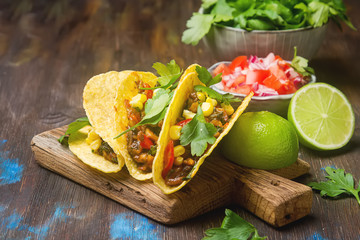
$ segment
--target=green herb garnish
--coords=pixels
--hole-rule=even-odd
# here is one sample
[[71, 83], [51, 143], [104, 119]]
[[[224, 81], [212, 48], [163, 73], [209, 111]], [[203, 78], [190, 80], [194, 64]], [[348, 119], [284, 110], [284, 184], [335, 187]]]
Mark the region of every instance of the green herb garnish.
[[231, 94], [227, 93], [223, 95], [212, 89], [208, 87], [221, 81], [221, 73], [212, 78], [212, 76], [206, 68], [201, 66], [196, 66], [196, 71], [198, 75], [199, 80], [203, 83], [205, 84], [205, 86], [199, 85], [194, 86], [194, 90], [199, 91], [206, 92], [211, 98], [215, 99], [219, 102], [228, 104], [231, 102], [239, 102], [242, 100], [237, 98], [236, 98]]
[[180, 77], [183, 71], [180, 68], [176, 63], [175, 60], [171, 60], [170, 62], [165, 65], [165, 64], [159, 62], [153, 63], [153, 67], [157, 72], [160, 77], [158, 77], [158, 83], [161, 85], [150, 88], [144, 88], [140, 87], [140, 89], [146, 90], [147, 89], [155, 89], [160, 88], [167, 89], [171, 87], [172, 87], [172, 85], [176, 84], [177, 79]]
[[130, 131], [131, 131], [137, 127], [142, 125], [149, 124], [153, 125], [157, 124], [163, 119], [164, 119], [168, 106], [173, 95], [173, 94], [174, 93], [169, 91], [171, 90], [159, 89], [154, 97], [150, 99], [148, 99], [145, 105], [145, 115], [143, 119], [138, 123], [132, 127], [124, 131], [115, 137], [114, 139], [118, 138], [124, 134]]
[[308, 61], [307, 59], [300, 56], [297, 56], [297, 49], [298, 48], [294, 47], [294, 57], [291, 63], [291, 67], [293, 67], [295, 71], [304, 76], [309, 76], [315, 73], [313, 68], [309, 67], [308, 65]]
[[221, 77], [222, 73], [219, 74], [214, 77], [212, 77], [211, 73], [204, 67], [200, 66], [196, 66], [196, 71], [198, 75], [199, 80], [203, 83], [208, 87], [215, 84], [220, 82], [222, 78]]
[[345, 174], [343, 169], [337, 169], [330, 167], [326, 167], [325, 170], [329, 176], [325, 176], [330, 181], [320, 182], [321, 183], [313, 182], [307, 184], [314, 189], [320, 191], [320, 195], [323, 196], [336, 197], [340, 195], [340, 194], [344, 194], [353, 195], [356, 199], [360, 206], [360, 200], [359, 196], [360, 188], [360, 180], [357, 189], [355, 189], [353, 176], [349, 173]]
[[281, 30], [294, 29], [306, 27], [320, 27], [332, 19], [340, 26], [339, 21], [342, 21], [352, 29], [356, 30], [346, 14], [346, 8], [342, 0], [294, 0], [290, 1], [274, 0], [266, 0], [262, 1], [250, 0], [202, 0], [203, 13], [193, 13], [192, 17], [187, 22], [187, 27], [182, 36], [182, 41], [187, 44], [196, 45], [202, 37], [204, 37], [210, 30], [212, 24], [217, 24], [223, 26], [227, 26], [244, 29], [248, 31], [257, 30]]
[[73, 122], [69, 124], [68, 128], [65, 133], [65, 134], [61, 136], [58, 140], [61, 144], [66, 145], [68, 145], [68, 139], [69, 135], [75, 132], [76, 132], [86, 126], [88, 125], [92, 126], [91, 125], [87, 117], [84, 117], [76, 119], [74, 122]]
[[249, 240], [247, 239], [254, 240], [263, 240], [268, 237], [260, 237], [256, 228], [251, 224], [246, 221], [238, 215], [232, 211], [226, 208], [225, 213], [226, 215], [222, 223], [220, 228], [214, 228], [206, 230], [205, 233], [207, 236], [202, 239], [205, 240]]
[[202, 110], [200, 106], [198, 106], [197, 112], [193, 119], [187, 124], [183, 127], [181, 131], [180, 144], [183, 146], [190, 144], [191, 148], [191, 152], [192, 156], [201, 156], [205, 151], [209, 143], [210, 144], [214, 144], [216, 140], [214, 134], [218, 131], [212, 123], [207, 123], [203, 114]]

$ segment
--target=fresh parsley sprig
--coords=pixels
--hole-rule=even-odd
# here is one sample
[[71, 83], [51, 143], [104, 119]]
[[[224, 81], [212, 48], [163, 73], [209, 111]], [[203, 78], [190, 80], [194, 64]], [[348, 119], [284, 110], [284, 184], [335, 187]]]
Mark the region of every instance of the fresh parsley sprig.
[[68, 144], [67, 140], [70, 134], [76, 132], [82, 128], [88, 125], [92, 126], [91, 125], [88, 118], [87, 117], [84, 117], [76, 119], [74, 122], [73, 122], [69, 124], [68, 128], [65, 133], [65, 134], [61, 136], [58, 140], [61, 144], [66, 145]]
[[173, 94], [174, 93], [169, 91], [171, 90], [159, 89], [154, 97], [150, 99], [148, 99], [145, 105], [145, 115], [141, 121], [135, 125], [131, 127], [117, 135], [117, 136], [113, 138], [116, 139], [128, 132], [131, 131], [137, 127], [142, 125], [149, 124], [153, 125], [157, 124], [163, 119], [164, 119], [168, 106], [172, 98]]
[[182, 128], [181, 132], [180, 143], [183, 146], [187, 146], [189, 143], [191, 147], [191, 154], [194, 156], [200, 156], [204, 153], [207, 148], [208, 144], [214, 144], [216, 140], [214, 135], [217, 131], [216, 127], [210, 123], [207, 123], [203, 114], [202, 110], [200, 106], [198, 106], [197, 112], [193, 119], [187, 124]]
[[330, 180], [318, 183], [316, 182], [312, 182], [308, 184], [311, 187], [316, 190], [319, 190], [321, 196], [337, 197], [341, 194], [353, 195], [356, 199], [360, 207], [360, 200], [359, 196], [360, 190], [360, 180], [357, 189], [355, 189], [353, 176], [349, 173], [345, 174], [344, 169], [337, 169], [330, 167], [326, 167], [325, 170], [328, 175], [326, 178]]
[[246, 221], [238, 215], [232, 211], [226, 208], [225, 213], [226, 215], [224, 219], [220, 228], [213, 228], [205, 231], [206, 236], [201, 240], [239, 240], [244, 239], [249, 240], [247, 239], [254, 240], [263, 240], [268, 238], [266, 237], [260, 237], [256, 228], [251, 224]]
[[155, 69], [160, 77], [158, 77], [158, 83], [161, 85], [150, 88], [145, 88], [141, 87], [139, 88], [145, 90], [150, 89], [155, 89], [160, 88], [167, 89], [172, 87], [172, 85], [176, 84], [177, 79], [181, 76], [182, 72], [183, 72], [175, 61], [176, 60], [171, 60], [170, 62], [165, 65], [165, 64], [158, 62], [154, 63], [152, 67]]
[[212, 78], [212, 76], [206, 68], [201, 66], [196, 66], [196, 71], [198, 75], [199, 80], [203, 83], [205, 84], [205, 86], [199, 85], [197, 85], [193, 88], [197, 91], [200, 91], [205, 92], [212, 98], [217, 100], [219, 102], [228, 104], [231, 102], [239, 102], [242, 100], [238, 98], [236, 98], [231, 94], [228, 93], [223, 95], [208, 87], [214, 84], [219, 83], [221, 80], [221, 73]]
[[297, 56], [297, 47], [294, 47], [294, 57], [291, 63], [291, 67], [293, 67], [295, 71], [304, 76], [310, 76], [315, 73], [314, 69], [308, 66], [308, 61], [307, 59], [300, 56]]

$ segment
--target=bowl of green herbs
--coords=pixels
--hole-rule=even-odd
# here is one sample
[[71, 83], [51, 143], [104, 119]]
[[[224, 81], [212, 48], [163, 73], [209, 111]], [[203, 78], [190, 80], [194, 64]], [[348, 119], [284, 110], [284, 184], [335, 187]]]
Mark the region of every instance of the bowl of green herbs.
[[264, 58], [269, 52], [276, 52], [285, 59], [291, 59], [295, 45], [300, 55], [308, 59], [312, 58], [320, 47], [323, 40], [325, 38], [329, 20], [334, 20], [341, 28], [341, 21], [352, 29], [356, 30], [346, 14], [346, 8], [342, 0], [293, 0], [289, 1], [281, 0], [202, 0], [202, 4], [200, 10], [194, 13], [191, 18], [186, 22], [187, 29], [183, 32], [182, 41], [187, 44], [197, 45], [202, 38], [206, 45], [218, 60], [228, 60], [240, 55], [256, 55]]

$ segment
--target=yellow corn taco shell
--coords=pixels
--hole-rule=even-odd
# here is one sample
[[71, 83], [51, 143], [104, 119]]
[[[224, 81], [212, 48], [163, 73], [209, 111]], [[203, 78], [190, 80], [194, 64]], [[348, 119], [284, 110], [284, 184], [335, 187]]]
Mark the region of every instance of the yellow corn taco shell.
[[[119, 165], [106, 160], [101, 156], [92, 152], [90, 145], [86, 143], [86, 139], [88, 136], [88, 132], [93, 128], [90, 126], [86, 126], [80, 130], [70, 135], [68, 140], [69, 144], [69, 148], [80, 160], [86, 164], [103, 172], [108, 173], [114, 172], [118, 172], [120, 169]], [[121, 159], [121, 156], [118, 156], [118, 160]]]
[[[185, 77], [179, 84], [179, 85], [175, 91], [173, 99], [169, 106], [169, 109], [165, 117], [163, 125], [163, 129], [159, 137], [159, 144], [157, 152], [153, 164], [153, 181], [165, 194], [169, 194], [175, 192], [179, 190], [187, 184], [190, 180], [183, 181], [180, 185], [176, 186], [170, 186], [166, 185], [164, 180], [162, 177], [163, 166], [163, 162], [165, 151], [166, 146], [170, 139], [170, 127], [176, 124], [177, 118], [181, 115], [186, 101], [193, 90], [195, 85], [203, 85], [201, 81], [199, 80], [196, 72], [189, 72]], [[245, 109], [250, 101], [253, 94], [252, 93], [244, 99], [241, 104], [234, 113], [231, 117], [228, 125], [216, 140], [215, 142], [200, 158], [196, 164], [195, 167], [191, 173], [191, 178], [193, 178], [197, 172], [199, 168], [204, 161], [206, 157], [210, 155], [211, 153], [221, 140], [230, 130], [236, 121]], [[193, 65], [193, 66], [195, 70], [196, 65]]]
[[[102, 158], [108, 164], [102, 164], [102, 169], [98, 164], [96, 168], [104, 172], [109, 172], [111, 165], [112, 172], [120, 171], [124, 164], [124, 159], [121, 155], [120, 150], [121, 145], [119, 139], [114, 139], [114, 133], [118, 132], [117, 125], [115, 124], [116, 112], [114, 107], [117, 89], [121, 82], [125, 80], [133, 71], [124, 71], [120, 72], [112, 71], [92, 77], [87, 83], [84, 89], [83, 96], [83, 106], [86, 112], [86, 114], [94, 130], [103, 140], [109, 144], [109, 145], [118, 156], [118, 164], [111, 163], [101, 156], [94, 154], [93, 158]], [[76, 154], [80, 159], [84, 161], [83, 156], [79, 154]], [[85, 146], [83, 145], [85, 152]], [[74, 149], [73, 145], [72, 149]]]
[[[119, 86], [117, 90], [117, 94], [115, 104], [115, 108], [117, 112], [116, 117], [116, 123], [119, 128], [118, 134], [126, 130], [128, 127], [129, 122], [126, 109], [123, 102], [127, 99], [130, 100], [139, 93], [139, 84], [140, 80], [143, 82], [148, 84], [152, 87], [156, 86], [157, 81], [157, 77], [153, 74], [149, 72], [135, 72], [135, 71], [130, 74], [127, 77]], [[125, 134], [119, 138], [118, 138], [121, 145], [120, 152], [124, 158], [127, 168], [131, 176], [138, 180], [144, 181], [152, 178], [152, 172], [148, 173], [142, 171], [138, 169], [137, 164], [132, 158], [129, 153], [127, 149], [127, 138]], [[195, 72], [196, 64], [193, 64], [185, 70], [181, 77], [179, 82], [182, 82], [186, 75], [190, 73]]]
[[[114, 137], [127, 129], [129, 124], [129, 121], [126, 108], [123, 102], [127, 99], [130, 100], [139, 93], [139, 82], [141, 81], [148, 84], [153, 88], [157, 82], [157, 77], [153, 74], [149, 72], [136, 72], [134, 71], [128, 75], [126, 79], [118, 86], [115, 104], [115, 108], [117, 113], [115, 121], [117, 126], [117, 131], [111, 136]], [[132, 158], [129, 153], [127, 149], [127, 140], [126, 133], [120, 137], [116, 139], [119, 144], [119, 150], [121, 154], [124, 158], [126, 166], [131, 176], [138, 180], [147, 180], [152, 178], [152, 172], [145, 172], [138, 169], [137, 164]]]

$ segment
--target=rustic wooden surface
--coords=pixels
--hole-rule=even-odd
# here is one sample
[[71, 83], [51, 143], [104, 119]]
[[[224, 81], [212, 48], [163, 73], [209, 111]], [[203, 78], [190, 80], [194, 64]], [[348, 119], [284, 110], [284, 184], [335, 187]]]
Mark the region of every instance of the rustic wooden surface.
[[[35, 134], [67, 124], [73, 120], [84, 115], [81, 102], [82, 89], [88, 79], [93, 75], [111, 70], [135, 69], [140, 70], [151, 70], [152, 63], [156, 61], [167, 62], [174, 58], [183, 68], [195, 62], [208, 67], [216, 61], [202, 44], [195, 47], [182, 44], [180, 38], [186, 21], [199, 6], [201, 1], [110, 0], [66, 1], [5, 0], [0, 2], [0, 199], [0, 239], [201, 239], [206, 229], [219, 226], [224, 216], [224, 207], [173, 226], [163, 225], [133, 211], [112, 200], [43, 168], [36, 163], [30, 147], [30, 141]], [[319, 81], [330, 83], [344, 92], [353, 106], [357, 121], [354, 136], [348, 145], [341, 150], [329, 152], [317, 152], [301, 147], [299, 156], [311, 164], [310, 174], [296, 179], [301, 183], [324, 180], [324, 167], [331, 166], [342, 168], [353, 174], [358, 182], [360, 178], [360, 132], [359, 127], [360, 93], [360, 33], [344, 27], [342, 32], [330, 23], [327, 37], [316, 57], [311, 62]], [[360, 208], [354, 198], [325, 199], [315, 192], [311, 214], [296, 222], [281, 228], [274, 228], [236, 204], [227, 206], [256, 227], [261, 235], [266, 235], [271, 239], [360, 239]], [[360, 2], [356, 0], [344, 0], [354, 25], [360, 28]]]
[[238, 204], [273, 226], [281, 227], [300, 219], [310, 213], [312, 204], [312, 191], [310, 187], [287, 179], [279, 176], [287, 176], [291, 179], [307, 174], [310, 167], [308, 163], [299, 159], [292, 165], [275, 171], [277, 175], [262, 170], [244, 168], [225, 160], [218, 152], [209, 156], [194, 179], [178, 192], [166, 195], [151, 181], [138, 181], [130, 176], [126, 170], [113, 174], [106, 174], [91, 168], [80, 161], [68, 148], [59, 144], [58, 138], [65, 133], [66, 126], [38, 134], [31, 140], [31, 145], [36, 161], [42, 166], [112, 199], [156, 221], [169, 225], [185, 221], [210, 211], [233, 203]]

